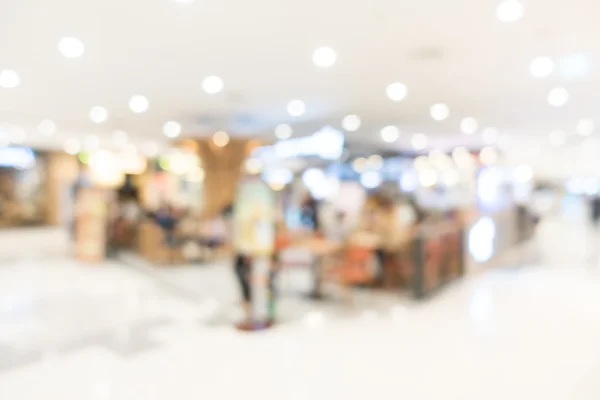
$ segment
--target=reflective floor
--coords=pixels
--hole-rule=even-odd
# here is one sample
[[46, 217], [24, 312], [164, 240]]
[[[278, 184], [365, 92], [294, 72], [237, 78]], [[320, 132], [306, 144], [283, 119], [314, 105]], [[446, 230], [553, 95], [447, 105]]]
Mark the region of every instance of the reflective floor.
[[[357, 293], [352, 306], [343, 300], [315, 304], [296, 295], [310, 285], [302, 268], [282, 274], [281, 324], [272, 330], [254, 334], [243, 334], [232, 329], [231, 321], [238, 317], [237, 290], [230, 267], [224, 262], [200, 267], [156, 270], [126, 262], [109, 262], [99, 266], [82, 265], [66, 257], [59, 243], [49, 243], [44, 237], [58, 237], [52, 231], [11, 233], [13, 243], [0, 237], [3, 255], [0, 259], [0, 399], [20, 400], [41, 399], [232, 399], [242, 397], [268, 399], [508, 399], [599, 399], [600, 391], [600, 268], [599, 234], [581, 221], [554, 218], [543, 221], [535, 241], [506, 257], [505, 266], [474, 275], [423, 303], [413, 303], [406, 295]], [[15, 246], [24, 236], [30, 244]]]

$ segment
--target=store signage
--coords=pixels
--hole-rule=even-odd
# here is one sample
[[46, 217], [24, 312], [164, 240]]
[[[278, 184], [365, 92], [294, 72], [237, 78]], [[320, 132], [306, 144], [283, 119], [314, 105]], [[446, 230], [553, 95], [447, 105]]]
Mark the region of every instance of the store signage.
[[21, 147], [2, 147], [0, 150], [0, 167], [7, 167], [19, 169], [29, 169], [34, 167], [36, 163], [35, 159], [35, 155], [33, 151], [29, 148]]
[[274, 145], [265, 147], [257, 148], [253, 154], [260, 159], [266, 160], [292, 158], [305, 157], [319, 157], [326, 160], [336, 160], [340, 158], [343, 152], [344, 146], [344, 137], [343, 133], [329, 126], [327, 126], [310, 136], [299, 138], [278, 141]]

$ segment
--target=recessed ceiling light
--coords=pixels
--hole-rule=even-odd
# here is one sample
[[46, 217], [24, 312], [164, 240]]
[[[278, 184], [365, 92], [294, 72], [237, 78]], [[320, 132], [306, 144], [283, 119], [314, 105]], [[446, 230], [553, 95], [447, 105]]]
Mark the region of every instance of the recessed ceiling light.
[[313, 53], [312, 59], [314, 64], [318, 67], [323, 68], [328, 68], [332, 67], [335, 63], [337, 59], [337, 54], [332, 48], [328, 47], [321, 47], [316, 49]]
[[105, 122], [108, 117], [108, 114], [107, 109], [101, 106], [94, 106], [90, 111], [89, 115], [91, 120], [96, 123], [100, 123]]
[[82, 41], [76, 38], [72, 37], [63, 37], [59, 42], [57, 46], [59, 51], [64, 57], [69, 58], [78, 58], [82, 56], [85, 51], [85, 47]]
[[212, 139], [214, 143], [217, 147], [224, 147], [229, 143], [230, 139], [229, 135], [224, 131], [218, 131], [213, 135]]
[[170, 138], [174, 138], [178, 137], [181, 133], [181, 124], [175, 121], [168, 121], [164, 124], [163, 128], [163, 132], [166, 137]]
[[276, 137], [281, 140], [289, 139], [292, 135], [293, 134], [293, 130], [290, 125], [286, 124], [281, 124], [277, 126], [276, 127], [274, 131]]
[[416, 150], [422, 150], [426, 148], [428, 143], [428, 141], [426, 135], [422, 133], [418, 133], [413, 135], [411, 139], [411, 143], [412, 147]]
[[381, 131], [381, 137], [384, 142], [388, 143], [392, 143], [396, 141], [399, 137], [399, 129], [395, 126], [385, 126]]
[[360, 182], [365, 188], [369, 189], [373, 189], [379, 186], [382, 182], [382, 177], [380, 173], [376, 171], [369, 171], [362, 173], [360, 177]]
[[496, 18], [502, 22], [509, 23], [515, 22], [523, 18], [524, 12], [524, 8], [522, 4], [517, 0], [502, 0], [498, 5], [496, 9]]
[[387, 86], [386, 91], [387, 97], [393, 101], [398, 102], [399, 102], [403, 100], [406, 97], [407, 93], [407, 88], [403, 83], [397, 82], [391, 84]]
[[41, 121], [37, 128], [38, 132], [42, 134], [42, 135], [49, 136], [53, 135], [56, 131], [56, 126], [55, 122], [49, 119], [46, 119]]
[[359, 116], [355, 115], [347, 115], [342, 121], [342, 126], [346, 131], [351, 132], [357, 131], [360, 128], [361, 124], [361, 120]]
[[548, 57], [536, 57], [531, 63], [529, 69], [531, 75], [536, 78], [540, 78], [547, 77], [552, 74], [554, 68], [554, 64], [552, 60]]
[[498, 135], [498, 131], [494, 128], [488, 127], [483, 129], [482, 135], [483, 141], [487, 144], [495, 144], [497, 141]]
[[564, 131], [560, 130], [556, 130], [551, 132], [549, 138], [551, 145], [555, 147], [559, 147], [563, 145], [565, 143], [566, 139], [566, 134]]
[[203, 90], [207, 93], [213, 95], [218, 93], [222, 91], [224, 87], [224, 85], [223, 81], [220, 77], [216, 76], [209, 76], [204, 79], [202, 83]]
[[296, 99], [289, 102], [287, 106], [287, 110], [290, 115], [295, 117], [302, 116], [306, 111], [306, 107], [305, 103], [301, 100]]
[[533, 177], [533, 171], [531, 167], [527, 165], [520, 165], [515, 168], [514, 172], [514, 176], [517, 181], [521, 183], [525, 183], [531, 181]]
[[461, 122], [460, 126], [463, 133], [470, 135], [476, 132], [479, 126], [477, 120], [471, 117], [466, 117], [461, 120]]
[[450, 110], [448, 106], [446, 104], [442, 103], [437, 103], [439, 104], [435, 104], [430, 107], [430, 114], [433, 119], [437, 121], [441, 121], [446, 119], [448, 118], [450, 114]]
[[263, 163], [260, 159], [256, 158], [248, 158], [245, 162], [244, 164], [246, 172], [253, 175], [259, 174], [262, 171], [263, 167]]
[[4, 69], [0, 71], [0, 87], [7, 88], [17, 88], [20, 84], [20, 78], [18, 74], [13, 70], [8, 69]]
[[383, 157], [377, 154], [373, 155], [371, 155], [367, 160], [367, 165], [368, 169], [373, 170], [379, 170], [383, 167], [384, 163]]
[[595, 124], [593, 120], [591, 119], [583, 119], [578, 122], [576, 129], [577, 133], [582, 136], [589, 136], [593, 134], [595, 130]]
[[131, 110], [135, 113], [142, 113], [148, 110], [149, 106], [149, 102], [147, 98], [141, 95], [135, 95], [130, 98], [129, 102], [129, 106]]
[[549, 92], [547, 100], [548, 100], [549, 104], [555, 107], [560, 107], [564, 105], [568, 102], [569, 98], [569, 94], [566, 89], [561, 87], [558, 87], [553, 89]]
[[72, 138], [65, 141], [64, 148], [65, 152], [71, 155], [75, 155], [80, 152], [81, 148], [81, 144], [80, 143], [77, 139]]
[[480, 152], [479, 156], [482, 163], [486, 165], [491, 165], [497, 163], [499, 157], [496, 149], [492, 147], [484, 147]]

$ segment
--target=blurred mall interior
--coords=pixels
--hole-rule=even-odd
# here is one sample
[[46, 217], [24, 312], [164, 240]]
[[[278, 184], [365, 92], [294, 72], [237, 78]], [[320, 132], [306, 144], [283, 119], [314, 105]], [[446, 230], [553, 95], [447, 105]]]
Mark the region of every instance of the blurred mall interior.
[[598, 400], [600, 396], [600, 178], [600, 86], [599, 3], [591, 0], [322, 0], [286, 1], [264, 0], [4, 0], [0, 6], [0, 400], [257, 399], [491, 399]]

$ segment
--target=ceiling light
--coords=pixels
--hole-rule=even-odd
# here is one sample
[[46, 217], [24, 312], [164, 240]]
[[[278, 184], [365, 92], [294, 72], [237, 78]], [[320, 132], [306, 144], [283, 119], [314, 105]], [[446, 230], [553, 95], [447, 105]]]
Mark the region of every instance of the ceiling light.
[[146, 111], [149, 107], [149, 102], [147, 98], [141, 95], [135, 95], [130, 98], [129, 102], [129, 106], [131, 110], [135, 113], [142, 113]]
[[364, 172], [366, 170], [367, 164], [367, 159], [362, 157], [358, 157], [360, 158], [356, 158], [352, 163], [352, 166], [355, 172], [360, 173]]
[[118, 147], [122, 147], [126, 145], [128, 142], [128, 134], [124, 131], [120, 130], [116, 130], [113, 134], [113, 141]]
[[582, 136], [589, 136], [593, 134], [595, 129], [595, 124], [593, 120], [591, 119], [583, 119], [578, 122], [576, 129], [577, 133]]
[[57, 46], [58, 50], [64, 57], [69, 58], [78, 58], [83, 55], [85, 51], [85, 47], [82, 41], [76, 38], [72, 37], [63, 37], [59, 42]]
[[224, 131], [218, 131], [213, 135], [212, 139], [214, 143], [217, 147], [224, 147], [229, 143], [230, 139], [229, 135]]
[[333, 66], [337, 60], [337, 56], [335, 52], [332, 48], [328, 47], [320, 47], [313, 52], [313, 62], [317, 67], [324, 68], [329, 68]]
[[244, 162], [246, 172], [253, 175], [259, 174], [262, 171], [263, 167], [263, 163], [260, 159], [256, 158], [249, 158]]
[[442, 103], [437, 103], [439, 104], [435, 104], [430, 107], [430, 114], [433, 119], [437, 121], [441, 121], [446, 119], [448, 118], [450, 114], [450, 110], [448, 106], [447, 105]]
[[385, 126], [381, 131], [381, 136], [384, 142], [388, 143], [392, 143], [396, 141], [399, 137], [399, 131], [397, 127], [395, 126]]
[[181, 133], [181, 124], [175, 121], [167, 121], [163, 126], [163, 132], [166, 137], [170, 138], [174, 138], [178, 137]]
[[360, 175], [360, 182], [365, 188], [369, 189], [373, 189], [379, 186], [382, 182], [382, 177], [380, 173], [376, 171], [368, 171]]
[[406, 97], [407, 93], [407, 88], [403, 83], [397, 82], [389, 85], [386, 89], [386, 93], [389, 99], [396, 102], [400, 102], [401, 101]]
[[483, 129], [482, 135], [483, 141], [487, 144], [495, 144], [497, 141], [498, 135], [498, 131], [494, 128], [488, 127]]
[[433, 169], [424, 169], [420, 171], [419, 172], [419, 181], [422, 187], [432, 187], [436, 185], [438, 180], [437, 172]]
[[533, 176], [533, 172], [531, 167], [527, 165], [520, 165], [515, 168], [514, 175], [516, 181], [522, 183], [526, 183], [532, 180]]
[[207, 93], [213, 95], [218, 93], [222, 91], [224, 87], [224, 85], [223, 81], [220, 77], [216, 76], [209, 76], [204, 79], [202, 83], [203, 90]]
[[293, 132], [293, 130], [291, 126], [287, 124], [281, 124], [277, 126], [276, 127], [274, 131], [276, 137], [280, 140], [284, 140], [288, 139], [292, 136]]
[[343, 129], [349, 132], [353, 132], [358, 130], [360, 128], [361, 124], [361, 120], [359, 116], [355, 115], [347, 115], [342, 121], [342, 125]]
[[568, 102], [569, 98], [569, 94], [565, 88], [560, 87], [552, 89], [549, 93], [547, 99], [549, 104], [555, 107], [560, 107], [564, 105]]
[[86, 135], [83, 139], [82, 144], [82, 148], [87, 151], [96, 150], [99, 146], [100, 141], [98, 137], [94, 135]]
[[551, 145], [555, 147], [559, 147], [563, 145], [565, 143], [566, 139], [566, 134], [564, 131], [560, 130], [556, 130], [551, 132], [549, 138]]
[[496, 150], [492, 147], [486, 147], [481, 150], [479, 155], [480, 159], [481, 162], [486, 165], [491, 165], [497, 163], [498, 159], [498, 154]]
[[540, 78], [547, 77], [552, 74], [554, 68], [554, 64], [552, 60], [548, 57], [536, 57], [531, 63], [529, 69], [531, 75], [536, 78]]
[[305, 103], [301, 100], [293, 100], [288, 103], [287, 108], [288, 113], [292, 116], [297, 117], [302, 116], [306, 111], [306, 107]]
[[73, 138], [66, 141], [65, 140], [64, 148], [65, 152], [71, 155], [75, 155], [80, 152], [81, 148], [81, 146], [78, 140]]
[[442, 181], [444, 185], [448, 187], [452, 187], [459, 183], [459, 175], [457, 171], [453, 169], [449, 169], [451, 170], [447, 170], [442, 173]]
[[308, 168], [302, 175], [302, 180], [305, 186], [309, 188], [314, 187], [319, 185], [326, 180], [326, 177], [322, 170], [317, 168]]
[[379, 170], [383, 167], [384, 163], [384, 162], [383, 158], [379, 155], [371, 155], [367, 160], [367, 165], [368, 169], [373, 170]]
[[524, 13], [524, 8], [522, 4], [517, 0], [502, 0], [496, 9], [496, 18], [502, 22], [509, 23], [515, 22], [519, 20], [523, 17]]
[[422, 133], [418, 133], [413, 135], [411, 139], [411, 143], [412, 147], [416, 150], [422, 150], [426, 148], [427, 146], [428, 141], [426, 135]]
[[100, 123], [105, 122], [108, 117], [108, 114], [107, 109], [101, 106], [94, 106], [90, 111], [89, 115], [91, 120], [96, 123]]
[[42, 135], [49, 136], [53, 135], [56, 131], [56, 126], [55, 122], [49, 119], [46, 119], [41, 121], [37, 128], [38, 132], [42, 134]]
[[472, 134], [476, 132], [479, 126], [477, 120], [471, 117], [467, 117], [462, 119], [460, 124], [462, 132], [466, 134]]
[[431, 167], [431, 166], [429, 162], [429, 158], [426, 156], [419, 156], [414, 159], [413, 163], [413, 167], [418, 170], [426, 169]]
[[17, 88], [20, 84], [20, 78], [18, 74], [13, 70], [8, 69], [4, 69], [0, 71], [0, 87], [5, 88]]

